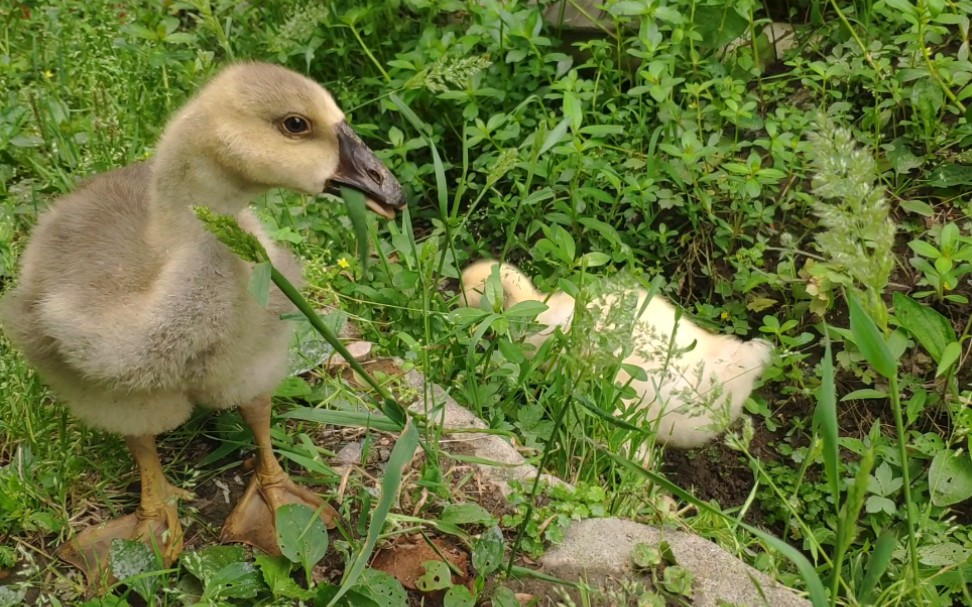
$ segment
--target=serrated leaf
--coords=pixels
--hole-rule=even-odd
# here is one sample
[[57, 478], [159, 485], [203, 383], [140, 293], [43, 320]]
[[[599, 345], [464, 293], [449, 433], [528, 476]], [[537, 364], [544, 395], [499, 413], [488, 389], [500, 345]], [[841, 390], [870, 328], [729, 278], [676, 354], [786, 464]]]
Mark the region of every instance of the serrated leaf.
[[880, 512], [884, 512], [890, 515], [894, 515], [896, 511], [896, 507], [894, 502], [886, 497], [875, 495], [870, 495], [866, 501], [865, 508], [868, 513], [873, 514]]
[[203, 583], [203, 598], [212, 602], [222, 598], [251, 598], [257, 595], [264, 587], [261, 575], [253, 564], [245, 561], [245, 550], [240, 546], [213, 546], [197, 551], [185, 553], [180, 557], [180, 561], [185, 569]]
[[430, 592], [447, 588], [452, 586], [451, 571], [448, 565], [444, 561], [434, 560], [423, 562], [422, 566], [426, 572], [416, 580], [416, 587], [423, 592]]
[[632, 551], [632, 559], [635, 566], [642, 569], [648, 569], [653, 568], [661, 564], [662, 559], [661, 552], [657, 547], [645, 542], [638, 542]]
[[929, 471], [929, 486], [932, 503], [936, 506], [942, 507], [960, 503], [972, 497], [972, 457], [967, 451], [959, 454], [949, 450], [941, 450], [933, 459]]
[[254, 558], [256, 565], [260, 570], [266, 586], [270, 588], [271, 594], [276, 598], [287, 598], [301, 600], [308, 600], [315, 595], [313, 591], [300, 587], [291, 576], [292, 563], [286, 557], [257, 554]]
[[494, 518], [488, 511], [478, 504], [474, 503], [464, 503], [462, 504], [449, 504], [444, 508], [440, 518], [443, 522], [457, 525], [474, 524], [488, 524], [494, 522]]
[[941, 361], [945, 349], [948, 344], [957, 340], [954, 329], [949, 321], [935, 310], [918, 302], [904, 294], [896, 291], [892, 298], [895, 316], [901, 324], [922, 346], [937, 363]]
[[502, 562], [504, 550], [504, 539], [501, 529], [497, 526], [493, 526], [481, 535], [473, 545], [472, 554], [472, 564], [478, 575], [485, 576], [496, 570]]

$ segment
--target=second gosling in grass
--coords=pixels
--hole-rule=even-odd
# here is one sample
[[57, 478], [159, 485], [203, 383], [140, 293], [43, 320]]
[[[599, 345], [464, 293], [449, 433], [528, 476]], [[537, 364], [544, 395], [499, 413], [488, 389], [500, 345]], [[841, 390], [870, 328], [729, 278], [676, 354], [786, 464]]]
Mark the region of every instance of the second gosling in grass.
[[[611, 330], [616, 327], [611, 312], [619, 307], [623, 300], [636, 297], [635, 318], [631, 326], [631, 352], [623, 360], [623, 364], [641, 367], [648, 377], [644, 380], [632, 378], [622, 367], [615, 380], [626, 385], [629, 381], [638, 396], [625, 402], [644, 409], [644, 420], [655, 430], [657, 440], [664, 445], [680, 448], [698, 448], [718, 436], [741, 415], [743, 406], [758, 379], [770, 363], [773, 349], [770, 343], [761, 339], [744, 341], [732, 335], [716, 334], [699, 327], [663, 298], [639, 288], [604, 294], [590, 302], [587, 307], [595, 316], [593, 331]], [[504, 309], [524, 301], [546, 302], [548, 309], [538, 315], [536, 320], [543, 328], [527, 337], [526, 341], [538, 347], [550, 338], [558, 327], [566, 334], [574, 323], [576, 302], [574, 298], [562, 292], [547, 294], [538, 291], [529, 278], [513, 265], [503, 263], [498, 269], [504, 296]], [[467, 306], [478, 307], [485, 291], [485, 284], [498, 262], [490, 259], [472, 263], [462, 274], [462, 300]]]

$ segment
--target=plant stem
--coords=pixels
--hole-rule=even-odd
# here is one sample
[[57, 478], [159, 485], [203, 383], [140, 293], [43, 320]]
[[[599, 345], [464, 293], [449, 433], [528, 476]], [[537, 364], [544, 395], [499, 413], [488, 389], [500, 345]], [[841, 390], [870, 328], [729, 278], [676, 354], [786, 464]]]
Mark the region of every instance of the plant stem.
[[889, 395], [894, 415], [901, 466], [903, 485], [903, 490], [908, 528], [908, 539], [911, 582], [916, 589], [919, 577], [918, 551], [916, 533], [917, 528], [913, 501], [911, 495], [910, 473], [908, 469], [907, 444], [901, 406], [897, 375], [892, 375], [889, 379]]
[[398, 403], [387, 389], [376, 381], [350, 353], [333, 332], [322, 320], [289, 280], [271, 265], [271, 280], [281, 291], [305, 316], [313, 327], [348, 363], [378, 394], [381, 398], [381, 408], [383, 413], [403, 429], [407, 416], [404, 408]]

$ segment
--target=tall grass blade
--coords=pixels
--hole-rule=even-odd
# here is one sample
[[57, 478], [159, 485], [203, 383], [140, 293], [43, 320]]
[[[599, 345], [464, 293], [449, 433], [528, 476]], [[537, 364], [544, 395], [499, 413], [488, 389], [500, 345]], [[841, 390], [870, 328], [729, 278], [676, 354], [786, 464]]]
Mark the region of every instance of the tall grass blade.
[[813, 419], [814, 428], [821, 438], [825, 472], [835, 509], [839, 511], [840, 503], [840, 486], [841, 486], [836, 402], [836, 390], [830, 338], [825, 331], [825, 351], [821, 364], [822, 374], [821, 383], [817, 393], [817, 405]]
[[385, 432], [396, 432], [401, 430], [401, 426], [383, 414], [366, 411], [341, 411], [330, 409], [319, 409], [311, 407], [298, 407], [277, 416], [286, 419], [295, 419], [334, 426], [368, 428]]
[[357, 554], [351, 566], [346, 570], [337, 593], [327, 605], [333, 607], [344, 594], [354, 586], [369, 563], [387, 517], [396, 499], [405, 467], [409, 464], [419, 444], [419, 435], [413, 423], [409, 422], [405, 426], [392, 451], [382, 479], [380, 499], [371, 517], [365, 544]]
[[365, 197], [362, 193], [351, 188], [340, 187], [341, 196], [345, 202], [355, 237], [362, 277], [366, 275], [368, 263], [368, 253], [369, 235]]
[[875, 587], [891, 563], [893, 552], [897, 545], [897, 535], [892, 529], [886, 529], [878, 538], [868, 561], [865, 575], [857, 595], [858, 600], [861, 605], [873, 604], [872, 597]]

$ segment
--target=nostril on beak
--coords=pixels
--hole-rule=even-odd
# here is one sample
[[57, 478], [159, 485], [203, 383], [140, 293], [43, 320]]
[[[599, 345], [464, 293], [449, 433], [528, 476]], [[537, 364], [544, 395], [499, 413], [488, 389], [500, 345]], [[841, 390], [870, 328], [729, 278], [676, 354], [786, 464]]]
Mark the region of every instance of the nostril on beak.
[[366, 172], [369, 177], [378, 185], [381, 186], [383, 182], [383, 178], [381, 174], [377, 171], [373, 169], [367, 169]]

